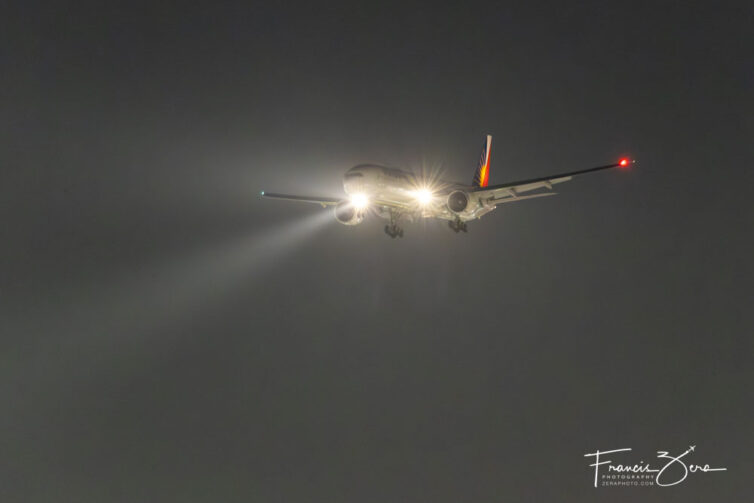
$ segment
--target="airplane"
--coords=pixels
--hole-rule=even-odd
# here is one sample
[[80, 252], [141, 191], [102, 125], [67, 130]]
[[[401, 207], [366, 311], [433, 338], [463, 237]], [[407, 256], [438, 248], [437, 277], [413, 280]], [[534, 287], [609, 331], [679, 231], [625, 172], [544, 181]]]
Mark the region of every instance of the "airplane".
[[437, 179], [424, 179], [411, 172], [376, 164], [360, 164], [348, 170], [343, 177], [343, 188], [348, 197], [342, 199], [261, 192], [262, 197], [318, 204], [324, 207], [333, 206], [335, 218], [339, 223], [351, 226], [360, 224], [368, 212], [389, 221], [384, 230], [391, 238], [403, 237], [404, 231], [398, 224], [401, 219], [435, 218], [448, 221], [449, 226], [455, 233], [468, 231], [467, 222], [479, 218], [493, 210], [500, 204], [556, 195], [552, 190], [553, 185], [571, 180], [575, 176], [615, 168], [625, 168], [635, 162], [624, 157], [616, 163], [553, 175], [493, 185], [489, 185], [492, 135], [487, 135], [471, 185]]

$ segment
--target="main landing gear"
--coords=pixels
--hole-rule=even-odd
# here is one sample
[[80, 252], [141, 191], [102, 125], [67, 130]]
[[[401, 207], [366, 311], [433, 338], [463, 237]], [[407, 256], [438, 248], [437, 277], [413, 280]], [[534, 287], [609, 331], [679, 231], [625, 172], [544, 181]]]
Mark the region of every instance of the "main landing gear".
[[458, 233], [459, 231], [468, 232], [467, 228], [467, 224], [459, 219], [455, 219], [457, 220], [452, 220], [448, 222], [449, 227], [455, 232]]

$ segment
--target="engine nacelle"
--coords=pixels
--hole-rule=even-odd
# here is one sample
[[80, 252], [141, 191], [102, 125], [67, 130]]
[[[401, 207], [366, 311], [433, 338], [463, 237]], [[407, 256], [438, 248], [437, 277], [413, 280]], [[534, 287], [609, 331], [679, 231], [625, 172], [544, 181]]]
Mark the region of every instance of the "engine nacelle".
[[338, 222], [345, 225], [355, 225], [360, 224], [363, 220], [364, 216], [363, 212], [354, 207], [350, 201], [342, 201], [335, 206], [335, 217]]
[[449, 193], [447, 200], [447, 205], [450, 210], [455, 213], [462, 213], [467, 210], [469, 206], [470, 198], [466, 192], [459, 190]]

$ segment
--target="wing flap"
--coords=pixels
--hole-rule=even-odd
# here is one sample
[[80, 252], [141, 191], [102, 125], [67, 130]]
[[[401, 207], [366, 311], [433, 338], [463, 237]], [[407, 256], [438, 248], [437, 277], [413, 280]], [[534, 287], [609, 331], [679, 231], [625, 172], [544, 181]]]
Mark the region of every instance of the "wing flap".
[[543, 197], [553, 196], [558, 194], [555, 192], [548, 192], [544, 193], [523, 196], [507, 197], [500, 199], [493, 199], [489, 201], [495, 205], [531, 199]]
[[269, 198], [286, 200], [319, 204], [323, 206], [323, 207], [337, 205], [340, 201], [336, 199], [313, 196], [304, 196], [284, 194], [274, 193], [270, 193], [263, 191], [259, 195]]

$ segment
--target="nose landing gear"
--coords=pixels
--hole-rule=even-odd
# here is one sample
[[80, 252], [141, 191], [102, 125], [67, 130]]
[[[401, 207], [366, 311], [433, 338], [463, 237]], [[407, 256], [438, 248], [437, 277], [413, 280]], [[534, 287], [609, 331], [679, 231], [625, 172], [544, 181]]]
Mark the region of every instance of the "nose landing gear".
[[468, 232], [467, 225], [467, 224], [459, 219], [455, 219], [457, 220], [452, 220], [448, 222], [449, 227], [456, 233], [461, 232], [459, 231]]
[[403, 237], [403, 229], [398, 226], [397, 223], [401, 215], [397, 212], [390, 210], [390, 224], [386, 225], [384, 229], [385, 233], [392, 238]]
[[384, 230], [386, 234], [393, 238], [399, 237], [403, 237], [404, 233], [402, 228], [399, 227], [395, 224], [390, 224], [385, 226]]

